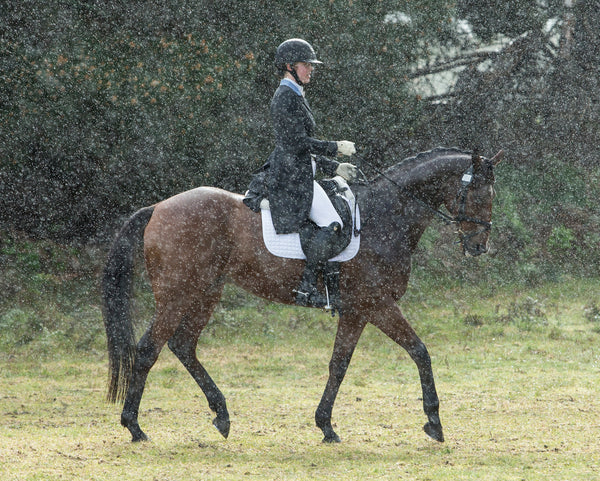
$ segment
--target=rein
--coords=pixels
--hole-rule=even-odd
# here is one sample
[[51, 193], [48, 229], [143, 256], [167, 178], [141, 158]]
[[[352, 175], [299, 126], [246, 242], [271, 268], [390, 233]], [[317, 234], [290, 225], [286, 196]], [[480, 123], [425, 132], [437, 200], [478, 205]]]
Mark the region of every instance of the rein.
[[[393, 185], [400, 191], [441, 219], [445, 224], [458, 224], [461, 222], [468, 222], [483, 226], [482, 228], [469, 234], [465, 234], [459, 229], [460, 242], [467, 240], [481, 233], [491, 230], [492, 224], [493, 223], [470, 217], [465, 215], [466, 201], [468, 189], [473, 180], [472, 165], [464, 175], [461, 180], [461, 188], [457, 195], [457, 201], [460, 197], [460, 203], [457, 215], [452, 216], [437, 209], [399, 184], [363, 157], [359, 155], [354, 154], [361, 164], [365, 163], [377, 173]], [[358, 169], [367, 183], [371, 183], [360, 169]]]

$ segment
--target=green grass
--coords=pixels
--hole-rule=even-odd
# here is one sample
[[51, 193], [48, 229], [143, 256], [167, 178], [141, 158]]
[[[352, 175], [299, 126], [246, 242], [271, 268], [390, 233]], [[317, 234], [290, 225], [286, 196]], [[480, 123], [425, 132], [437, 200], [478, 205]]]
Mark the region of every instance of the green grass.
[[[319, 311], [270, 305], [230, 289], [198, 346], [199, 357], [227, 397], [232, 423], [230, 438], [224, 441], [211, 424], [212, 417], [202, 393], [168, 349], [164, 351], [151, 372], [141, 407], [140, 422], [152, 441], [132, 445], [128, 432], [119, 425], [120, 407], [104, 403], [107, 361], [98, 339], [89, 350], [78, 349], [68, 354], [46, 334], [0, 351], [0, 468], [3, 480], [91, 480], [144, 479], [153, 480], [294, 479], [519, 480], [588, 480], [600, 478], [599, 418], [600, 324], [597, 319], [600, 290], [599, 279], [572, 279], [531, 289], [469, 285], [461, 288], [446, 279], [444, 289], [428, 289], [425, 281], [416, 277], [402, 304], [403, 310], [428, 347], [434, 364], [446, 441], [443, 445], [429, 440], [421, 429], [425, 421], [416, 367], [404, 352], [375, 329], [368, 326], [360, 342], [334, 408], [333, 421], [343, 443], [325, 446], [312, 418], [325, 385], [336, 320]], [[102, 323], [97, 310], [84, 313], [85, 326]]]

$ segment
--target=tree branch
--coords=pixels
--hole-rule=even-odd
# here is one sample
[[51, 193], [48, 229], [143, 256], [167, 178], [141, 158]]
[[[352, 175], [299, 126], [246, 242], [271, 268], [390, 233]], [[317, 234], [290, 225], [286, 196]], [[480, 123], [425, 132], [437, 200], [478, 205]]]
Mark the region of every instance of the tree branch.
[[476, 52], [451, 59], [447, 61], [441, 62], [425, 68], [419, 69], [407, 75], [407, 79], [413, 79], [450, 70], [452, 70], [456, 68], [480, 63], [498, 54], [497, 52], [485, 51], [483, 52]]

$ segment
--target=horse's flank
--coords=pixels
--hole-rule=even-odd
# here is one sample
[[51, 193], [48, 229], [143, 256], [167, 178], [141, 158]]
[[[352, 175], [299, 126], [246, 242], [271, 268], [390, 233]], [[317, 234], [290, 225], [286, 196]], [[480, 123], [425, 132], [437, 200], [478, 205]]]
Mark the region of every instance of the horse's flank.
[[[217, 288], [227, 281], [234, 283], [251, 293], [280, 303], [292, 303], [294, 298], [290, 286], [294, 285], [303, 268], [303, 261], [276, 257], [268, 252], [263, 242], [260, 215], [251, 211], [242, 202], [243, 196], [213, 187], [201, 187], [177, 195], [157, 205], [153, 216], [146, 229], [144, 245], [147, 268], [155, 290], [164, 290], [164, 286], [173, 275], [173, 266], [179, 264], [177, 275], [186, 279], [190, 292]], [[205, 266], [210, 266], [217, 276], [206, 275]], [[179, 278], [174, 287], [180, 290], [181, 284]], [[180, 261], [194, 258], [194, 263]]]

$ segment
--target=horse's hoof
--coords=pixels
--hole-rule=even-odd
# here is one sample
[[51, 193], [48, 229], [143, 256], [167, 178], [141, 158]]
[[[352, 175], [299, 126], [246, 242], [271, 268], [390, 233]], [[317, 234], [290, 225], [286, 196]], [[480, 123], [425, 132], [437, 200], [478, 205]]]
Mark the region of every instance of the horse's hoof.
[[132, 436], [132, 442], [148, 441], [149, 438], [146, 435], [141, 429], [137, 423], [137, 421], [129, 424], [125, 424], [122, 420], [123, 426], [127, 428]]
[[424, 429], [425, 433], [433, 439], [439, 442], [444, 442], [444, 437], [441, 424], [433, 424], [429, 422], [424, 425], [423, 429]]
[[224, 438], [227, 439], [229, 434], [230, 428], [230, 421], [226, 419], [224, 420], [217, 417], [213, 420], [213, 424]]
[[331, 435], [325, 436], [322, 442], [328, 444], [341, 443], [341, 440], [339, 436], [335, 433], [334, 433]]
[[143, 431], [139, 430], [137, 431], [139, 432], [132, 433], [132, 442], [136, 443], [137, 442], [148, 441], [149, 439], [145, 433]]

